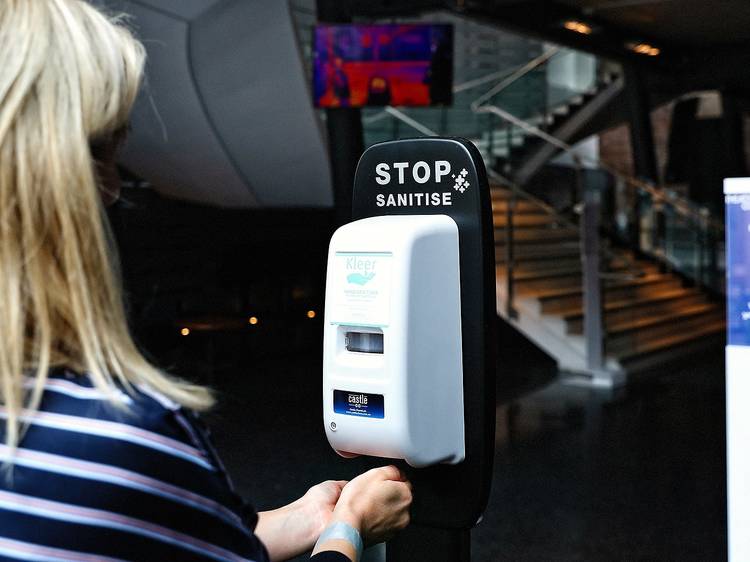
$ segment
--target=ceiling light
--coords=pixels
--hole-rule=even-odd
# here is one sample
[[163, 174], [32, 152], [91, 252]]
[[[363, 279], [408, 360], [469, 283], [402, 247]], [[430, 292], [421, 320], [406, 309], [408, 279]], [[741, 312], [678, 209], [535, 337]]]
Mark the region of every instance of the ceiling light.
[[625, 45], [628, 49], [638, 54], [649, 56], [657, 56], [661, 53], [661, 49], [650, 44], [645, 42], [630, 42]]
[[593, 31], [593, 29], [590, 25], [580, 21], [574, 20], [567, 20], [563, 22], [563, 27], [568, 30], [578, 33], [586, 35], [590, 35]]

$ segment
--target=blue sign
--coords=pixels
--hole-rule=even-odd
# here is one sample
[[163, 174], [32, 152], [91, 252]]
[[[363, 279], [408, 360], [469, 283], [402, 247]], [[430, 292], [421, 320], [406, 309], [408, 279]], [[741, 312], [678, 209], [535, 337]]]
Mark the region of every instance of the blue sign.
[[747, 193], [727, 192], [725, 197], [726, 207], [727, 303], [727, 332], [728, 345], [750, 346], [750, 188]]

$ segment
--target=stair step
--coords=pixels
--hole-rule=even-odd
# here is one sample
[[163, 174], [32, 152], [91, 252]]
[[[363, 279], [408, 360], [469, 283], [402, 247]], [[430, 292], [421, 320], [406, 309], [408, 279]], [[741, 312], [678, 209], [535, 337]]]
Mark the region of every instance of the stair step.
[[617, 359], [621, 361], [626, 361], [640, 358], [645, 355], [669, 350], [675, 352], [675, 348], [681, 345], [690, 343], [714, 335], [721, 335], [726, 328], [725, 320], [715, 320], [699, 328], [693, 330], [679, 331], [670, 335], [657, 339], [653, 339], [614, 354]]
[[726, 343], [726, 329], [725, 324], [719, 323], [715, 326], [706, 328], [706, 330], [690, 336], [683, 340], [676, 342], [669, 342], [666, 346], [619, 359], [620, 366], [631, 375], [643, 372], [663, 372], [665, 365], [670, 365], [689, 362], [700, 354], [708, 352], [715, 352]]
[[606, 339], [606, 345], [607, 353], [617, 356], [626, 355], [632, 350], [636, 350], [650, 344], [650, 342], [672, 337], [676, 334], [697, 331], [708, 325], [712, 325], [717, 322], [724, 322], [724, 309], [710, 302], [705, 306], [693, 308], [671, 316], [659, 316], [641, 319], [637, 326], [624, 330], [610, 330]]
[[[555, 261], [550, 263], [548, 267], [534, 270], [529, 270], [518, 272], [514, 270], [514, 281], [519, 294], [526, 294], [547, 289], [564, 288], [570, 289], [582, 287], [582, 270], [580, 261], [558, 265]], [[649, 275], [658, 274], [658, 268], [652, 265], [644, 266], [627, 262], [623, 260], [614, 260], [608, 267], [609, 273], [628, 274], [633, 270], [642, 271]], [[498, 277], [505, 277], [505, 268], [501, 267], [498, 271]]]
[[[580, 250], [577, 243], [570, 243], [570, 245], [564, 243], [553, 245], [519, 245], [514, 248], [514, 262], [519, 263], [530, 261], [554, 261], [561, 258], [571, 258], [580, 259]], [[505, 263], [506, 253], [504, 246], [496, 247], [495, 251], [496, 263]]]
[[[524, 206], [520, 207], [516, 206], [513, 210], [513, 217], [530, 215], [537, 216], [547, 216], [551, 215], [544, 208], [534, 205]], [[499, 208], [492, 206], [492, 219], [503, 219], [508, 216], [507, 207], [503, 208], [505, 204]]]
[[[575, 241], [579, 240], [579, 233], [575, 228], [561, 227], [552, 227], [548, 228], [531, 228], [514, 231], [513, 236], [514, 244], [538, 243], [540, 242], [555, 243], [563, 241]], [[506, 228], [495, 228], [495, 244], [505, 244], [506, 240]]]
[[[604, 298], [605, 302], [637, 298], [655, 294], [659, 294], [682, 287], [682, 280], [675, 276], [658, 274], [653, 274], [642, 277], [625, 281], [610, 281], [605, 283]], [[542, 314], [556, 314], [573, 307], [582, 306], [583, 300], [583, 293], [581, 285], [571, 288], [550, 289], [532, 295], [540, 302]]]
[[509, 189], [497, 187], [490, 187], [491, 199], [493, 201], [501, 201], [510, 199], [511, 193]]
[[555, 289], [580, 289], [582, 282], [581, 270], [576, 271], [573, 268], [567, 269], [550, 272], [536, 272], [535, 276], [520, 277], [514, 274], [514, 283], [517, 294], [525, 296], [532, 296], [540, 292]]
[[[513, 224], [514, 228], [524, 228], [544, 226], [558, 223], [558, 218], [545, 213], [539, 214], [521, 214], [513, 213]], [[505, 228], [507, 225], [507, 215], [504, 213], [493, 213], [493, 221], [495, 228]]]
[[[514, 270], [513, 278], [515, 282], [532, 281], [540, 279], [546, 279], [560, 277], [565, 277], [571, 275], [576, 275], [580, 277], [581, 273], [581, 265], [579, 260], [570, 264], [559, 264], [556, 262], [549, 264], [549, 267], [543, 269], [523, 270]], [[505, 277], [505, 268], [502, 266], [498, 266], [498, 274]]]
[[[513, 210], [513, 214], [548, 214], [548, 212], [541, 206], [529, 201], [523, 200], [519, 200], [514, 203]], [[507, 200], [496, 200], [492, 202], [492, 208], [493, 214], [507, 213], [508, 208], [511, 203]]]
[[[514, 280], [519, 281], [552, 278], [557, 276], [578, 275], [580, 279], [582, 272], [582, 264], [580, 259], [561, 262], [556, 261], [550, 262], [542, 262], [542, 267], [538, 267], [530, 269], [521, 267], [514, 268]], [[657, 265], [630, 261], [623, 258], [614, 258], [608, 263], [607, 270], [609, 274], [614, 273], [624, 275], [634, 272], [640, 272], [646, 275], [654, 275], [659, 273], [659, 269]], [[498, 266], [498, 275], [505, 276], [505, 266]]]
[[[577, 254], [573, 256], [564, 256], [549, 260], [516, 261], [514, 265], [514, 277], [519, 274], [523, 273], [543, 275], [547, 272], [556, 268], [572, 268], [577, 267], [580, 271], [580, 256]], [[499, 278], [505, 277], [504, 255], [501, 260], [498, 260], [497, 269], [497, 274]]]
[[[605, 315], [605, 327], [608, 337], [616, 337], [664, 323], [668, 323], [677, 318], [705, 313], [717, 310], [724, 310], [716, 304], [704, 299], [697, 302], [678, 303], [678, 306], [636, 310], [636, 314], [623, 318], [617, 318], [611, 315]], [[572, 321], [569, 325], [568, 334], [581, 335], [583, 331], [582, 321]]]
[[[531, 290], [537, 290], [555, 286], [567, 286], [568, 284], [577, 283], [580, 287], [581, 277], [581, 271], [580, 262], [559, 265], [556, 261], [548, 264], [548, 267], [540, 269], [525, 269], [518, 271], [514, 269], [513, 279], [516, 291], [520, 294], [524, 294]], [[505, 266], [498, 266], [496, 270], [496, 277], [499, 279], [505, 279], [507, 274]]]
[[536, 256], [543, 256], [551, 254], [555, 252], [574, 252], [580, 256], [580, 245], [578, 240], [566, 241], [557, 242], [553, 244], [545, 243], [529, 243], [514, 245], [513, 249], [515, 257]]
[[[706, 302], [706, 297], [695, 289], [682, 288], [677, 290], [640, 298], [606, 302], [604, 306], [605, 325], [610, 326], [620, 322], [637, 319], [647, 314], [670, 314], [689, 307]], [[558, 312], [566, 321], [566, 329], [569, 334], [583, 334], [583, 314], [581, 306]]]
[[608, 337], [617, 337], [621, 335], [625, 335], [658, 325], [671, 322], [677, 319], [684, 319], [709, 313], [718, 312], [723, 318], [724, 312], [724, 308], [715, 303], [711, 302], [705, 302], [697, 305], [688, 307], [671, 313], [652, 315], [645, 315], [641, 317], [613, 323], [607, 327], [607, 333]]

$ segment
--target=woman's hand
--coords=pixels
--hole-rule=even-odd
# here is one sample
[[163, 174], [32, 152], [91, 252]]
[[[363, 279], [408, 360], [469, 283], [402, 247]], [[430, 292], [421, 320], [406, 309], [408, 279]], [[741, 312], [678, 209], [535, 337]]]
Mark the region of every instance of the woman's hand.
[[388, 539], [397, 531], [406, 527], [410, 520], [409, 510], [412, 500], [411, 484], [407, 481], [405, 476], [396, 466], [386, 466], [370, 470], [355, 478], [344, 487], [333, 514], [333, 520], [343, 521], [360, 531], [361, 536], [366, 544], [375, 544]]
[[[358, 530], [365, 544], [373, 544], [386, 540], [398, 531], [406, 527], [409, 522], [409, 509], [412, 500], [411, 485], [400, 470], [394, 466], [387, 466], [371, 470], [357, 477], [344, 486], [332, 515], [331, 521], [341, 521]], [[353, 546], [344, 540], [332, 539], [316, 546], [314, 554], [326, 550], [342, 552], [354, 561], [356, 554]]]
[[286, 560], [312, 549], [320, 534], [330, 521], [336, 504], [347, 481], [327, 481], [311, 487], [303, 497], [288, 505], [275, 510], [260, 513], [255, 533], [266, 547], [272, 561]]
[[[331, 521], [342, 521], [357, 529], [366, 543], [371, 544], [381, 542], [408, 525], [411, 500], [411, 485], [396, 466], [387, 466], [368, 471], [349, 482], [343, 481], [327, 481], [310, 488], [303, 497], [288, 505], [273, 511], [261, 512], [255, 532], [266, 547], [273, 562], [286, 560], [312, 549], [321, 533]], [[338, 550], [353, 559], [354, 553], [353, 547], [345, 541], [333, 540], [318, 546], [317, 550]]]

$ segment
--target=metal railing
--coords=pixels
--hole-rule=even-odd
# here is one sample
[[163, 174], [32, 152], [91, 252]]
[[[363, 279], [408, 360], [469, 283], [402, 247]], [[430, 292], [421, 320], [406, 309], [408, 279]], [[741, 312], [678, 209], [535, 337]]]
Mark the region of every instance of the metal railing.
[[665, 189], [621, 172], [614, 166], [600, 159], [578, 154], [572, 146], [529, 123], [496, 106], [484, 105], [474, 109], [479, 113], [491, 113], [534, 136], [554, 146], [561, 151], [570, 154], [578, 169], [587, 164], [604, 171], [622, 181], [629, 187], [649, 195], [654, 203], [662, 203], [673, 208], [681, 215], [697, 222], [704, 222], [711, 228], [723, 233], [724, 224], [712, 219], [705, 209], [687, 199]]
[[[637, 253], [648, 255], [660, 262], [665, 269], [673, 270], [708, 290], [721, 292], [723, 287], [721, 271], [724, 225], [710, 216], [708, 210], [669, 190], [622, 173], [609, 163], [577, 153], [572, 146], [496, 106], [486, 105], [474, 108], [477, 112], [493, 114], [562, 151], [570, 156], [576, 169], [576, 183], [582, 198], [580, 213], [583, 313], [583, 324], [587, 369], [595, 378], [606, 372], [606, 357], [605, 348], [606, 326], [604, 321], [605, 299], [604, 282], [613, 278], [611, 273], [602, 271], [600, 265], [604, 249], [600, 247], [602, 214], [601, 194], [580, 184], [584, 165], [605, 171], [629, 191], [631, 198], [636, 201], [634, 219], [639, 227], [636, 231], [640, 233], [641, 223], [647, 223], [646, 236], [639, 235], [632, 245]], [[674, 240], [671, 230], [694, 236], [695, 245], [692, 249], [693, 268], [684, 267], [684, 259], [667, 249]], [[515, 319], [513, 277], [513, 249], [506, 250], [508, 267], [506, 282], [506, 315]], [[508, 205], [506, 244], [513, 245], [512, 217], [513, 205]]]

